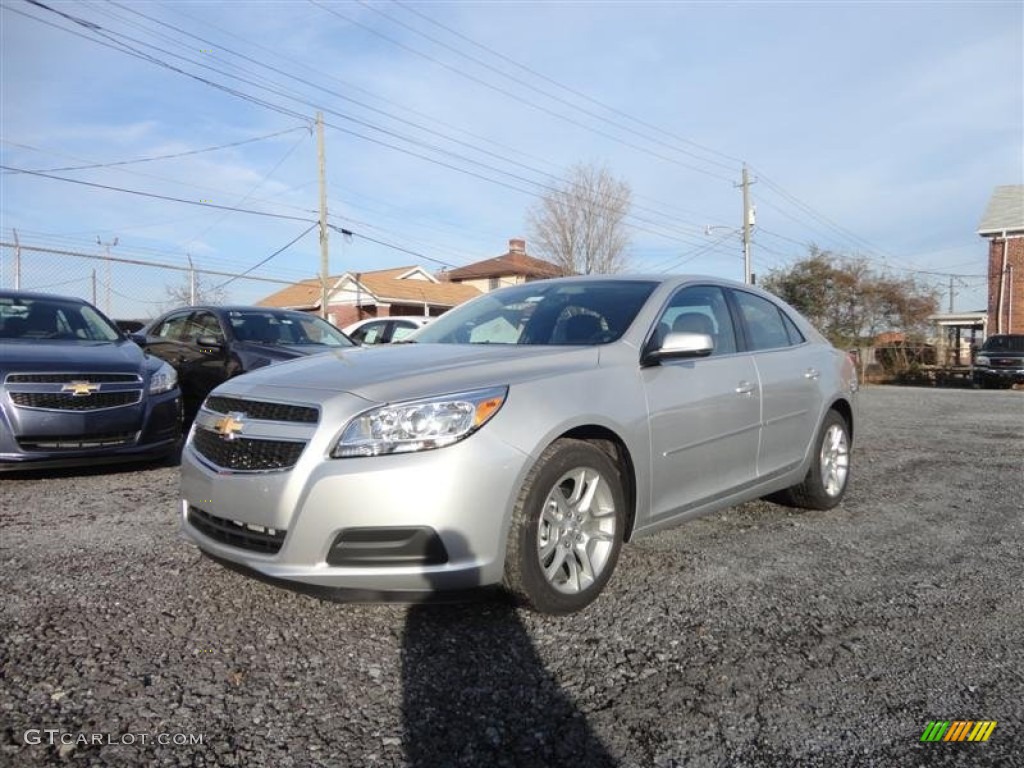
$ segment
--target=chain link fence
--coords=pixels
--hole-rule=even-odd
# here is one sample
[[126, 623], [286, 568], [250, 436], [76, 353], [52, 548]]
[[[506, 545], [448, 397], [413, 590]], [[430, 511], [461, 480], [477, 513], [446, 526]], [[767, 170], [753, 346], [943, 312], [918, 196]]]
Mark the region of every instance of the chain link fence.
[[281, 279], [190, 267], [187, 263], [179, 266], [145, 259], [34, 245], [30, 243], [2, 241], [0, 245], [0, 289], [16, 289], [79, 297], [91, 302], [113, 319], [146, 321], [171, 308], [191, 304], [252, 304], [294, 283]]

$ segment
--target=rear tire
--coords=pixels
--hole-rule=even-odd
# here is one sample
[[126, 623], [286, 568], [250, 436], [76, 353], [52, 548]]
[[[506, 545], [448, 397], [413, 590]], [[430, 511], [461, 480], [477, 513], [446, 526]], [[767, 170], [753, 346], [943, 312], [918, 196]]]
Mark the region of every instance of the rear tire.
[[815, 443], [815, 453], [806, 476], [802, 482], [768, 497], [772, 501], [790, 506], [816, 510], [828, 510], [839, 504], [845, 494], [849, 482], [851, 441], [849, 426], [843, 416], [834, 410], [830, 410], [823, 421]]
[[543, 613], [563, 614], [581, 610], [598, 596], [612, 575], [622, 545], [625, 519], [625, 497], [619, 469], [607, 454], [586, 441], [564, 438], [555, 441], [543, 452], [528, 474], [517, 499], [512, 518], [505, 561], [504, 585], [517, 601]]

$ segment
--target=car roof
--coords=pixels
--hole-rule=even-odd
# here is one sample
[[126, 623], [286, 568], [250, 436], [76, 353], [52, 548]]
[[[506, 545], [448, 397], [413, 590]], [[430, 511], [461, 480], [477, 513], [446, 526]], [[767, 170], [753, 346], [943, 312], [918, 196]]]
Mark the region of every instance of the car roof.
[[83, 304], [88, 304], [92, 306], [87, 300], [78, 297], [38, 292], [5, 289], [0, 291], [0, 297], [7, 298], [16, 298], [47, 301], [57, 300]]

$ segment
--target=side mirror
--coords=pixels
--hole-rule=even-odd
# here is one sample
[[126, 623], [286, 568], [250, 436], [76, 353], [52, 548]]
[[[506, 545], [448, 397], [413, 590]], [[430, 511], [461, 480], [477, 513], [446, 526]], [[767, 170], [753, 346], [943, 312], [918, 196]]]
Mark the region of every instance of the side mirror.
[[202, 350], [211, 352], [221, 350], [224, 346], [223, 341], [214, 336], [206, 335], [201, 335], [196, 338], [196, 343]]
[[134, 332], [127, 334], [127, 338], [131, 341], [140, 346], [143, 347], [147, 344], [147, 338], [144, 334], [137, 332]]
[[665, 336], [660, 346], [654, 346], [648, 350], [644, 357], [643, 365], [658, 365], [662, 360], [671, 359], [681, 359], [706, 357], [712, 354], [714, 347], [712, 337], [706, 334], [683, 332], [671, 332]]

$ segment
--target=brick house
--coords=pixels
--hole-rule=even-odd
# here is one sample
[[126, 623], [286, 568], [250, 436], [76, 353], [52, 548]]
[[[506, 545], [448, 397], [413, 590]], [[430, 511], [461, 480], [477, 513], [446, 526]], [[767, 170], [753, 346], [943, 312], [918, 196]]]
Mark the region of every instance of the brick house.
[[[363, 318], [397, 316], [435, 316], [481, 294], [473, 286], [441, 281], [421, 267], [409, 266], [391, 269], [365, 272], [349, 272], [328, 279], [328, 319], [340, 328]], [[260, 306], [277, 307], [319, 313], [321, 308], [321, 283], [319, 278], [312, 278], [287, 287], [256, 303]]]
[[500, 256], [474, 263], [443, 273], [441, 279], [456, 283], [473, 287], [482, 292], [488, 292], [506, 286], [519, 284], [540, 279], [563, 276], [564, 272], [560, 267], [547, 261], [535, 258], [526, 254], [526, 243], [524, 239], [513, 238], [509, 240], [509, 251]]
[[1024, 334], [1024, 185], [996, 186], [976, 233], [989, 240], [988, 269], [988, 333], [1011, 333]]

